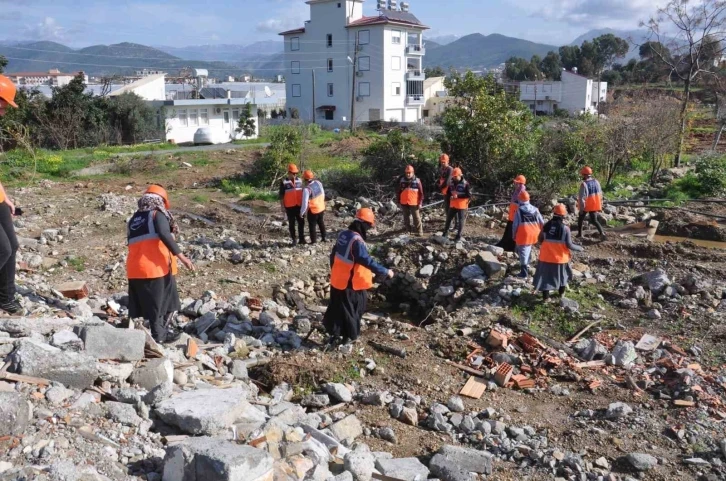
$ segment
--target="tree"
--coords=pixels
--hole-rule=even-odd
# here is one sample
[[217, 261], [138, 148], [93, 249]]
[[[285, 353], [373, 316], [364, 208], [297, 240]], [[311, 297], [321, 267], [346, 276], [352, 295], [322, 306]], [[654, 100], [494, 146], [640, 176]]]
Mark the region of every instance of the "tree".
[[519, 57], [511, 57], [505, 64], [505, 76], [511, 80], [520, 81], [529, 81], [536, 80], [542, 77], [542, 74], [539, 70], [538, 64], [540, 60], [537, 57], [532, 59], [537, 61], [528, 61]]
[[425, 78], [438, 77], [445, 77], [446, 73], [442, 67], [438, 66], [434, 67], [428, 67], [424, 69], [425, 77]]
[[245, 108], [241, 112], [236, 131], [243, 134], [244, 137], [249, 138], [253, 137], [256, 133], [256, 123], [253, 112], [251, 104], [246, 104]]
[[554, 80], [560, 80], [562, 72], [562, 62], [559, 55], [553, 51], [549, 51], [545, 57], [539, 64], [540, 71], [544, 74], [547, 79]]
[[571, 70], [579, 65], [580, 57], [580, 46], [562, 46], [559, 50], [559, 54], [563, 68]]
[[0, 55], [0, 73], [1, 75], [4, 71], [4, 68], [7, 66], [8, 62], [8, 61], [4, 56]]
[[608, 34], [597, 37], [593, 41], [595, 56], [593, 63], [594, 69], [598, 76], [598, 93], [596, 102], [599, 110], [600, 98], [600, 86], [602, 74], [605, 69], [611, 67], [616, 58], [623, 58], [629, 52], [629, 45], [627, 41], [612, 34]]
[[688, 111], [691, 101], [692, 86], [702, 77], [713, 73], [715, 69], [713, 58], [720, 58], [723, 52], [723, 42], [726, 36], [726, 0], [701, 0], [697, 3], [686, 0], [670, 0], [665, 7], [658, 9], [657, 14], [646, 23], [641, 24], [648, 27], [652, 39], [662, 44], [661, 32], [667, 31], [672, 38], [669, 48], [673, 56], [669, 58], [659, 51], [653, 51], [660, 61], [667, 65], [672, 74], [683, 82], [683, 95], [679, 118], [681, 126], [675, 153], [675, 165], [679, 167], [688, 124]]
[[111, 143], [118, 144], [135, 144], [150, 138], [159, 138], [159, 128], [156, 124], [155, 113], [142, 98], [133, 93], [125, 93], [121, 95], [105, 99], [97, 98], [106, 113], [110, 134]]

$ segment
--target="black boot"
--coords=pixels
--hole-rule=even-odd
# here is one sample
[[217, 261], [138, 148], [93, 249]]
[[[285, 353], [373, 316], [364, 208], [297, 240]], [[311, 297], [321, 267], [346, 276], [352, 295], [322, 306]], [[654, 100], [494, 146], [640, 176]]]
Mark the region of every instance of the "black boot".
[[0, 304], [0, 309], [10, 314], [15, 314], [22, 311], [24, 309], [19, 302], [14, 299], [8, 302]]

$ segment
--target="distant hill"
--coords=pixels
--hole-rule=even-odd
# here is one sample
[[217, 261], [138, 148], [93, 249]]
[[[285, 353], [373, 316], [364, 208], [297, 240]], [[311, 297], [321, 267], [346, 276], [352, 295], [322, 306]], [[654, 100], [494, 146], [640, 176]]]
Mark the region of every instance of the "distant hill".
[[229, 44], [205, 45], [178, 47], [162, 46], [154, 47], [160, 50], [167, 53], [180, 58], [207, 61], [237, 62], [262, 55], [274, 55], [282, 52], [284, 47], [281, 40], [274, 41], [260, 41], [249, 45]]
[[426, 42], [433, 41], [440, 45], [446, 45], [451, 43], [457, 40], [462, 37], [459, 35], [441, 35], [443, 36], [426, 37]]
[[495, 67], [513, 56], [529, 59], [535, 54], [543, 57], [551, 50], [557, 51], [558, 47], [550, 45], [540, 44], [521, 39], [509, 37], [499, 34], [483, 35], [478, 33], [465, 36], [447, 45], [443, 45], [432, 49], [427, 48], [427, 53], [424, 59], [425, 66], [439, 66], [446, 69], [450, 67], [474, 69], [472, 70]]

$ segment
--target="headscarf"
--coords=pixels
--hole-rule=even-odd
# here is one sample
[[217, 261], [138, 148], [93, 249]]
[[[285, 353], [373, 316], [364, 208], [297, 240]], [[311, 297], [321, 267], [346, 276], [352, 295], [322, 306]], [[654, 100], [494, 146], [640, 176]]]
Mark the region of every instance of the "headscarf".
[[352, 231], [356, 232], [361, 235], [364, 241], [367, 240], [367, 230], [371, 227], [369, 223], [358, 220], [354, 220], [348, 228]]
[[511, 198], [511, 202], [516, 204], [520, 202], [518, 198], [519, 194], [524, 191], [526, 191], [526, 187], [524, 184], [516, 183], [515, 186], [514, 191]]
[[174, 235], [178, 233], [178, 226], [176, 221], [172, 214], [165, 208], [163, 198], [156, 194], [150, 193], [146, 193], [138, 200], [138, 210], [142, 212], [159, 211], [168, 219], [171, 231]]

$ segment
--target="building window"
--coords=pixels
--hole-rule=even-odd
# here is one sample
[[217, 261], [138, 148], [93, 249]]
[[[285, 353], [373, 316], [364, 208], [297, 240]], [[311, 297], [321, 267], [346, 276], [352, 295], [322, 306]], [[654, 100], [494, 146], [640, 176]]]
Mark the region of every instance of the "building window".
[[368, 30], [361, 30], [358, 35], [358, 43], [361, 45], [365, 45], [370, 43], [370, 31]]
[[538, 107], [539, 106], [543, 105], [543, 101], [542, 100], [538, 100], [537, 103]]
[[395, 71], [397, 71], [401, 70], [401, 57], [396, 56], [392, 56], [394, 57], [391, 57], [391, 69]]
[[185, 110], [179, 110], [178, 109], [177, 114], [179, 121], [179, 125], [183, 127], [187, 127], [188, 126], [188, 122], [187, 111]]
[[328, 97], [333, 97], [334, 95], [334, 84], [332, 83], [328, 83], [327, 86], [327, 93]]
[[364, 57], [360, 57], [358, 60], [358, 71], [369, 71], [370, 69], [370, 59], [369, 55]]
[[240, 116], [240, 111], [239, 109], [236, 109], [232, 110], [232, 120], [236, 123], [238, 123]]
[[558, 109], [558, 104], [554, 103], [556, 104], [553, 104], [553, 109], [556, 110]]
[[299, 37], [292, 37], [290, 40], [290, 48], [292, 51], [296, 51], [300, 50], [300, 41]]
[[326, 37], [326, 44], [328, 48], [332, 47], [333, 45], [333, 35], [331, 34], [327, 34]]
[[201, 125], [209, 125], [209, 120], [208, 109], [200, 109], [200, 121]]
[[326, 110], [325, 113], [325, 120], [334, 120], [334, 111], [332, 110]]
[[401, 83], [399, 82], [393, 82], [392, 85], [392, 95], [395, 96], [400, 96], [401, 94]]
[[300, 74], [300, 62], [298, 61], [291, 61], [291, 73], [294, 74]]
[[339, 1], [337, 4], [338, 9], [339, 8], [341, 8], [341, 4]]
[[333, 60], [334, 59], [330, 58], [328, 59], [327, 60], [327, 71], [329, 72], [333, 72]]
[[395, 45], [401, 44], [401, 31], [399, 30], [393, 30], [392, 33], [392, 44], [397, 44]]
[[368, 82], [359, 82], [358, 96], [365, 97], [371, 96], [370, 95], [370, 83]]
[[292, 84], [291, 89], [292, 97], [301, 97], [301, 85], [299, 84]]
[[189, 125], [192, 126], [197, 126], [198, 124], [198, 110], [196, 109], [190, 109], [189, 112]]

